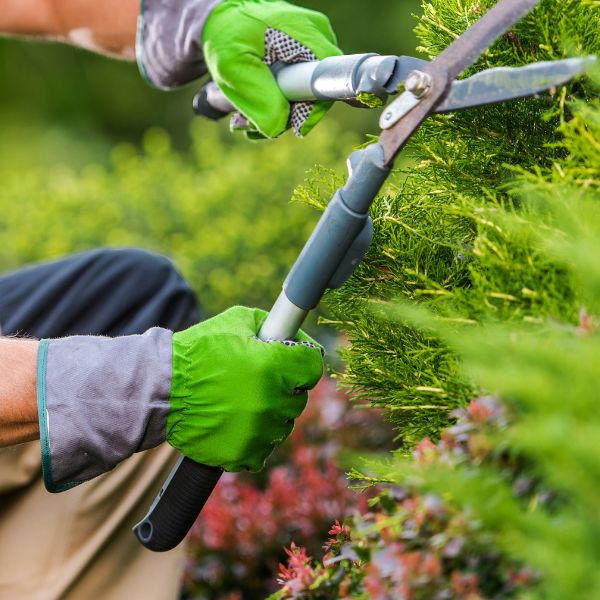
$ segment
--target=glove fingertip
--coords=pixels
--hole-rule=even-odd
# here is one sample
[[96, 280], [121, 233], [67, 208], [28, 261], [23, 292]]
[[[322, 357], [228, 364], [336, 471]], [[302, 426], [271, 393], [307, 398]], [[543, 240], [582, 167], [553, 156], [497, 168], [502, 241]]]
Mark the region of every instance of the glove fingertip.
[[313, 21], [318, 29], [328, 40], [334, 44], [337, 44], [337, 38], [334, 31], [329, 18], [324, 14], [315, 10], [312, 14], [313, 17]]
[[302, 381], [296, 382], [296, 389], [309, 390], [314, 388], [323, 376], [324, 370], [324, 355], [322, 347], [311, 347], [301, 344], [292, 349], [296, 351], [297, 360], [303, 363]]

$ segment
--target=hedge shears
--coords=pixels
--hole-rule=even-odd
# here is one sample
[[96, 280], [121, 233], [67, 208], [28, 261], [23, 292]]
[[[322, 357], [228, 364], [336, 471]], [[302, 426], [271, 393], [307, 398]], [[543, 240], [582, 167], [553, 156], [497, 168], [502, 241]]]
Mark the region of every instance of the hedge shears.
[[[404, 56], [380, 56], [374, 53], [333, 57], [319, 61], [289, 65], [274, 65], [273, 74], [284, 94], [290, 101], [331, 100], [371, 106], [384, 105], [390, 96], [396, 96], [382, 111], [379, 123], [382, 131], [377, 142], [352, 153], [348, 160], [349, 176], [344, 186], [335, 193], [284, 282], [283, 288], [259, 334], [262, 340], [285, 340], [294, 338], [308, 313], [317, 306], [326, 290], [339, 287], [351, 276], [366, 254], [373, 236], [373, 223], [369, 215], [370, 206], [391, 171], [395, 158], [424, 120], [431, 114], [448, 112], [530, 96], [561, 85], [575, 77], [590, 71], [597, 60], [594, 56], [535, 63], [516, 68], [492, 68], [461, 80], [455, 78], [469, 67], [501, 36], [535, 7], [539, 0], [501, 0], [431, 62]], [[134, 530], [140, 542], [153, 551], [164, 551], [175, 547], [185, 536], [198, 516], [222, 473], [220, 468], [201, 465], [181, 456], [146, 515]], [[195, 98], [194, 106], [197, 113], [213, 119], [219, 118], [235, 110], [214, 83], [209, 83]]]

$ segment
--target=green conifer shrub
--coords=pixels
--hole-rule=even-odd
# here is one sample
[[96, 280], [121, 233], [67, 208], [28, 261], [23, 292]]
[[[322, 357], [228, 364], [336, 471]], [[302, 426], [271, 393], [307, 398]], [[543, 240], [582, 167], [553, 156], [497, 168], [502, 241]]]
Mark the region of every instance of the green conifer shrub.
[[[597, 507], [600, 491], [599, 330], [600, 292], [600, 106], [597, 74], [540, 97], [431, 119], [418, 134], [411, 149], [416, 163], [396, 187], [388, 188], [374, 206], [376, 238], [367, 260], [349, 284], [327, 298], [337, 326], [348, 334], [347, 371], [339, 377], [357, 396], [387, 408], [403, 447], [389, 461], [369, 462], [355, 476], [366, 483], [387, 482], [390, 491], [373, 504], [371, 513], [334, 526], [324, 556], [315, 562], [299, 547], [290, 548], [288, 565], [281, 568], [279, 599], [501, 598], [600, 598], [598, 575], [600, 524]], [[600, 14], [598, 2], [545, 2], [483, 56], [476, 69], [600, 52]], [[424, 5], [425, 14], [417, 29], [425, 50], [432, 55], [440, 51], [490, 3], [435, 0]], [[320, 205], [332, 184], [312, 183], [299, 191], [299, 196]], [[432, 436], [418, 443], [411, 457], [405, 455], [425, 433]], [[483, 391], [493, 396], [471, 400]]]
[[597, 508], [600, 495], [600, 418], [599, 403], [600, 347], [600, 100], [577, 105], [572, 119], [561, 126], [564, 159], [544, 169], [520, 173], [507, 190], [521, 208], [489, 215], [492, 222], [511, 235], [527, 235], [531, 250], [568, 275], [579, 303], [579, 316], [571, 322], [558, 314], [533, 320], [487, 314], [476, 323], [458, 325], [432, 308], [396, 300], [377, 304], [376, 318], [417, 331], [426, 339], [438, 339], [460, 359], [463, 371], [477, 384], [497, 396], [474, 399], [467, 410], [459, 410], [450, 415], [458, 421], [443, 431], [436, 445], [424, 438], [410, 458], [398, 453], [389, 460], [366, 465], [369, 476], [354, 473], [367, 484], [386, 482], [390, 489], [374, 502], [370, 513], [332, 528], [326, 554], [316, 563], [300, 548], [292, 547], [288, 565], [281, 570], [281, 590], [272, 598], [308, 600], [342, 598], [385, 600], [392, 598], [535, 598], [552, 599], [599, 598], [600, 522]]
[[[373, 317], [371, 305], [365, 299], [387, 300], [398, 297], [411, 299], [454, 322], [470, 323], [489, 316], [520, 321], [537, 321], [553, 318], [575, 323], [581, 305], [569, 271], [533, 247], [531, 230], [505, 230], [499, 221], [504, 213], [520, 212], [520, 200], [507, 192], [517, 169], [541, 170], [566, 160], [567, 151], [561, 141], [560, 123], [571, 118], [571, 99], [589, 100], [595, 93], [590, 79], [582, 79], [542, 96], [433, 117], [424, 123], [407, 152], [415, 163], [399, 175], [374, 204], [375, 240], [365, 261], [351, 281], [326, 299], [335, 323], [351, 340], [344, 354], [347, 367], [340, 380], [358, 396], [388, 409], [404, 444], [409, 449], [425, 435], [433, 435], [448, 422], [449, 411], [467, 404], [477, 390], [463, 373], [455, 355], [436, 339]], [[498, 66], [517, 66], [540, 60], [560, 59], [573, 54], [600, 54], [600, 12], [597, 4], [575, 0], [559, 3], [547, 0], [486, 52], [471, 71]], [[424, 4], [424, 15], [417, 28], [423, 51], [431, 58], [478, 18], [494, 1], [437, 0]], [[322, 207], [340, 180], [318, 171], [313, 181], [297, 191], [297, 198]]]

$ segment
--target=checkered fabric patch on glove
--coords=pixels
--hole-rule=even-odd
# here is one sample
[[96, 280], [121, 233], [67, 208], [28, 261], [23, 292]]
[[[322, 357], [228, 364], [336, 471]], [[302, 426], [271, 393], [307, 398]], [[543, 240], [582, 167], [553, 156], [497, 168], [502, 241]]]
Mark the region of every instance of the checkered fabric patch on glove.
[[294, 63], [318, 60], [341, 54], [328, 19], [320, 13], [295, 6], [281, 0], [225, 0], [212, 11], [207, 20], [202, 35], [204, 57], [212, 78], [239, 113], [232, 119], [232, 128], [246, 130], [248, 136], [274, 138], [290, 127], [299, 136], [306, 135], [330, 108], [331, 103], [318, 101], [289, 103], [280, 90], [269, 67], [277, 62]]
[[[271, 66], [279, 62], [287, 64], [295, 64], [303, 62], [309, 62], [318, 60], [313, 52], [283, 32], [268, 27], [265, 36], [265, 54], [263, 60], [266, 65]], [[314, 103], [306, 101], [307, 102], [290, 102], [290, 115], [288, 124], [298, 137], [302, 137], [302, 128], [311, 115]], [[231, 118], [231, 130], [246, 130], [250, 128], [249, 121], [240, 112], [236, 112]]]

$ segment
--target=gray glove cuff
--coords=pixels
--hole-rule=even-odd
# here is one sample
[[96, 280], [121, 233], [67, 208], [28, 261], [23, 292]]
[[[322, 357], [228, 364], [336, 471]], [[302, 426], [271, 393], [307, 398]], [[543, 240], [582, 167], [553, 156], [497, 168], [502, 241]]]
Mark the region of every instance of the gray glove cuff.
[[44, 483], [49, 492], [63, 491], [111, 469], [135, 452], [151, 448], [164, 441], [171, 385], [172, 332], [155, 327], [144, 334], [115, 338], [76, 336], [53, 340], [42, 340], [38, 353], [37, 392]]
[[222, 0], [142, 0], [141, 13], [139, 17], [136, 47], [137, 62], [144, 77], [153, 85], [162, 89], [172, 89], [188, 83], [202, 76], [207, 70], [202, 57], [202, 30], [211, 10]]

